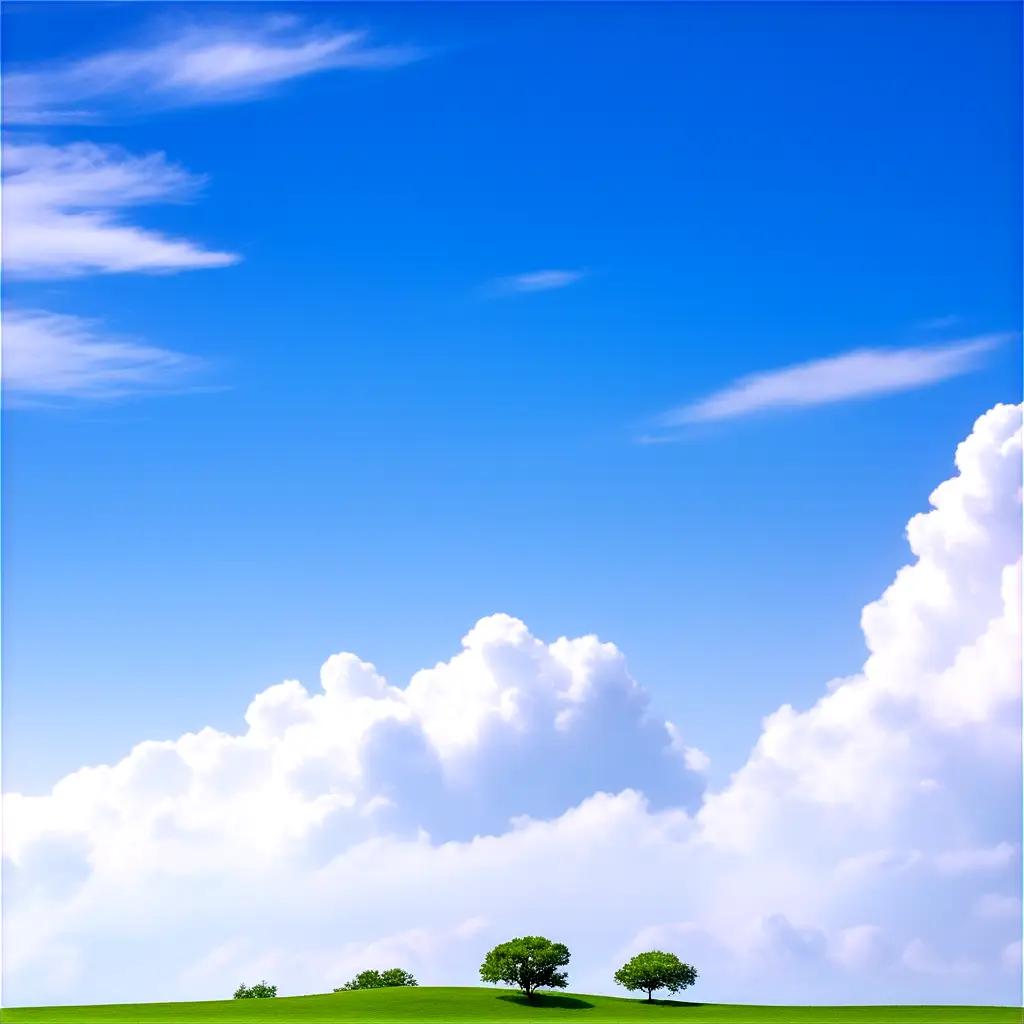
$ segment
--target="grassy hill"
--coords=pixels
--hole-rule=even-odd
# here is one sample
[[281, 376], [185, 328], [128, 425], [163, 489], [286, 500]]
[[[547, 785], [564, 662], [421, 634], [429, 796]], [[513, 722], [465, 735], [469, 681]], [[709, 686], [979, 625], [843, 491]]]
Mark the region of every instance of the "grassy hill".
[[1022, 1011], [1014, 1008], [910, 1006], [892, 1007], [766, 1007], [661, 1001], [651, 1005], [641, 1000], [585, 995], [540, 995], [532, 1006], [517, 993], [498, 989], [421, 987], [257, 1000], [7, 1009], [1, 1012], [3, 1024], [192, 1024], [248, 1024], [265, 1021], [280, 1024], [315, 1024], [358, 1022], [373, 1024], [405, 1024], [409, 1022], [538, 1022], [586, 1024], [643, 1021], [676, 1024], [914, 1024], [1021, 1024]]

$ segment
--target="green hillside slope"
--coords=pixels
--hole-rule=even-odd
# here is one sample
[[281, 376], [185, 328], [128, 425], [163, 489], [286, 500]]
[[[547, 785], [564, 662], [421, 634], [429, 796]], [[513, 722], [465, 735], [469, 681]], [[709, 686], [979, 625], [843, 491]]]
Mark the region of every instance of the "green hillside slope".
[[1020, 1009], [980, 1007], [767, 1007], [671, 1002], [658, 1002], [585, 995], [541, 995], [532, 1006], [516, 993], [496, 989], [422, 987], [260, 1000], [9, 1009], [2, 1012], [3, 1024], [189, 1024], [247, 1024], [264, 1021], [282, 1024], [319, 1024], [323, 1022], [383, 1024], [404, 1024], [408, 1022], [472, 1022], [509, 1021], [591, 1024], [611, 1022], [655, 1021], [676, 1024], [898, 1024], [1018, 1024], [1022, 1020]]

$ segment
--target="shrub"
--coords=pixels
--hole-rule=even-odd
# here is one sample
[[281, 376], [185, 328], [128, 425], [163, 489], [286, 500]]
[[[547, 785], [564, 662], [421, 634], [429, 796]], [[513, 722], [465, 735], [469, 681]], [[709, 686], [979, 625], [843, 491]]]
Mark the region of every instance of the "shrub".
[[648, 1001], [652, 1000], [654, 991], [664, 988], [673, 994], [694, 984], [697, 978], [697, 971], [691, 965], [684, 963], [674, 954], [661, 951], [650, 951], [636, 955], [615, 973], [614, 980], [631, 992], [640, 990], [648, 992]]
[[480, 976], [483, 981], [495, 983], [500, 982], [518, 987], [531, 1001], [537, 988], [565, 988], [567, 984], [567, 973], [560, 969], [568, 964], [571, 955], [565, 945], [540, 936], [527, 936], [513, 939], [497, 946], [488, 952], [480, 969]]
[[243, 982], [234, 993], [233, 999], [253, 999], [272, 998], [277, 996], [277, 989], [276, 985], [270, 985], [261, 980], [259, 983], [247, 987]]
[[334, 989], [335, 992], [384, 988], [391, 987], [412, 987], [418, 985], [415, 977], [409, 972], [397, 967], [381, 971], [371, 969], [360, 972], [356, 977], [339, 988]]
[[418, 984], [416, 979], [411, 973], [400, 968], [392, 968], [382, 972], [381, 977], [384, 987], [414, 987]]

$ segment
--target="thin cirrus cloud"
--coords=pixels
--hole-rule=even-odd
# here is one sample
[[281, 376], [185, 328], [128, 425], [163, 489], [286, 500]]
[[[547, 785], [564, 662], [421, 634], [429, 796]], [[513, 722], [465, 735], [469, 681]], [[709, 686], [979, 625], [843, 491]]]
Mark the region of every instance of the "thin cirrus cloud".
[[586, 276], [586, 271], [579, 269], [544, 269], [499, 278], [491, 282], [488, 291], [494, 295], [506, 295], [530, 293], [562, 289], [577, 283]]
[[[136, 111], [256, 98], [278, 83], [317, 72], [343, 68], [386, 68], [408, 63], [422, 55], [414, 48], [371, 45], [365, 33], [311, 26], [289, 14], [247, 22], [190, 24], [153, 42], [108, 50], [76, 60], [11, 70], [4, 76], [3, 109], [6, 126], [88, 123]], [[134, 225], [125, 211], [143, 205], [186, 202], [198, 195], [204, 181], [157, 153], [135, 155], [117, 147], [84, 141], [61, 145], [9, 136], [4, 145], [3, 214], [3, 266], [7, 280], [50, 280], [111, 273], [165, 273], [230, 266], [241, 258], [235, 253]], [[20, 403], [55, 397], [108, 398], [158, 389], [177, 389], [203, 362], [177, 352], [110, 335], [94, 322], [66, 314], [13, 308], [4, 319], [4, 391]]]
[[14, 142], [4, 146], [3, 213], [4, 219], [3, 264], [9, 278], [50, 279], [72, 277], [90, 273], [163, 272], [229, 266], [240, 258], [234, 253], [208, 249], [196, 243], [125, 223], [121, 213], [125, 208], [150, 204], [186, 201], [196, 194], [204, 181], [170, 162], [160, 152], [138, 157], [116, 147], [81, 142], [61, 146]]
[[695, 423], [732, 419], [765, 411], [823, 405], [920, 388], [967, 373], [977, 368], [985, 354], [1009, 336], [1004, 334], [987, 334], [942, 345], [888, 349], [863, 349], [742, 377], [726, 387], [694, 403], [670, 411], [658, 419], [661, 427], [677, 427]]
[[3, 319], [3, 385], [5, 396], [20, 406], [64, 398], [107, 400], [134, 394], [180, 388], [188, 384], [206, 364], [196, 357], [108, 334], [96, 322], [72, 315], [29, 309], [7, 309]]
[[152, 44], [109, 50], [68, 63], [11, 71], [4, 80], [4, 115], [7, 125], [79, 123], [101, 120], [113, 113], [140, 108], [168, 107], [251, 98], [279, 83], [321, 71], [344, 68], [391, 68], [416, 60], [423, 54], [411, 46], [372, 46], [365, 32], [306, 27], [299, 18], [279, 16], [245, 24], [186, 26], [175, 35]]

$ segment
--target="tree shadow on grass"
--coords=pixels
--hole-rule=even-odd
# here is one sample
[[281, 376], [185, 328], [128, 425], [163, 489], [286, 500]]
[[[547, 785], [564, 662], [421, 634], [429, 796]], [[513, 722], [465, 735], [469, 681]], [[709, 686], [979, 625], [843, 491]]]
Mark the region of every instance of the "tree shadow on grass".
[[497, 997], [505, 1001], [528, 1007], [541, 1009], [582, 1010], [592, 1009], [595, 1004], [576, 997], [538, 993], [531, 1000], [521, 994], [502, 994]]
[[683, 1008], [698, 1008], [707, 1005], [702, 1003], [667, 999], [655, 999], [651, 1000], [640, 1000], [644, 1005]]

